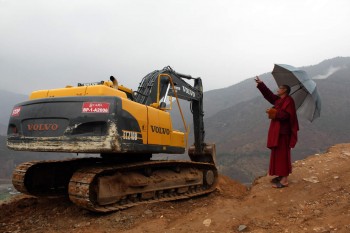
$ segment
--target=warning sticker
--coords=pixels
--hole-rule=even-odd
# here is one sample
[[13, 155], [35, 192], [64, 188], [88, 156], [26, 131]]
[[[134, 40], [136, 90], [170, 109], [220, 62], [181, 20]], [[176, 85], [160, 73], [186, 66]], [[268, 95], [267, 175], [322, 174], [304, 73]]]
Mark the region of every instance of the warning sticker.
[[109, 113], [109, 109], [110, 103], [104, 102], [84, 102], [82, 108], [82, 113]]
[[15, 117], [20, 115], [20, 113], [21, 107], [17, 107], [13, 108], [13, 110], [11, 116]]

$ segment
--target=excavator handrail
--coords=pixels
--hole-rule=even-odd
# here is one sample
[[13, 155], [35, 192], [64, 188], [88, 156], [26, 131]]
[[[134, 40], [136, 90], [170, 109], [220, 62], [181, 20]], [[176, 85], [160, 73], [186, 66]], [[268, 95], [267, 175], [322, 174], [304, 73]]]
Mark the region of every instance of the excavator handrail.
[[157, 103], [159, 103], [160, 99], [159, 100], [160, 90], [160, 81], [162, 76], [164, 76], [168, 78], [172, 87], [174, 91], [174, 93], [177, 103], [184, 126], [184, 127], [186, 131], [186, 148], [188, 144], [189, 127], [188, 129], [182, 110], [178, 99], [177, 92], [175, 88], [175, 86], [172, 79], [171, 75], [162, 73], [158, 75], [158, 88], [157, 99]]

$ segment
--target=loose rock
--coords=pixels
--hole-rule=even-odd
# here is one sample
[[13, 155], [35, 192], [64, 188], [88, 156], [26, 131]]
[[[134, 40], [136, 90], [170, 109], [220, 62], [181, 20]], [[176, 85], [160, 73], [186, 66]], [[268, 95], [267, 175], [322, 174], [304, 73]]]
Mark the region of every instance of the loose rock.
[[245, 225], [239, 225], [238, 230], [240, 232], [245, 231], [243, 230], [247, 229], [247, 226]]
[[207, 227], [209, 227], [211, 223], [211, 219], [205, 219], [203, 222], [203, 224]]
[[315, 227], [312, 229], [316, 232], [322, 232], [320, 233], [325, 232], [330, 232], [324, 227]]
[[149, 215], [153, 213], [151, 210], [146, 210], [144, 213], [147, 215]]
[[310, 176], [312, 177], [304, 178], [303, 179], [303, 180], [308, 182], [315, 183], [319, 183], [320, 181], [319, 182], [318, 177], [314, 176]]

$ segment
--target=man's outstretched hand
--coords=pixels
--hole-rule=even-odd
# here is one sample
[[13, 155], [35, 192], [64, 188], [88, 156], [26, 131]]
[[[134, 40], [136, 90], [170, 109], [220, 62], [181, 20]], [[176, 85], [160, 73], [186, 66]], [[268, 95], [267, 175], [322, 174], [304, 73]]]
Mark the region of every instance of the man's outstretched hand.
[[262, 83], [262, 82], [258, 76], [257, 75], [255, 79], [254, 79], [257, 84]]

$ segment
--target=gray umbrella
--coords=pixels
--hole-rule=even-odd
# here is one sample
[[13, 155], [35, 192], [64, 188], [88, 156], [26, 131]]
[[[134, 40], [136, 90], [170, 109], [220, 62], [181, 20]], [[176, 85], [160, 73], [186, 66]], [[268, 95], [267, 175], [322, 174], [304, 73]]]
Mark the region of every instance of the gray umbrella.
[[292, 66], [283, 64], [275, 64], [272, 74], [276, 81], [278, 86], [283, 85], [287, 85], [291, 87], [291, 92], [290, 94], [294, 100], [298, 114], [306, 118], [312, 122], [315, 119], [320, 116], [321, 106], [321, 101], [317, 89], [316, 84], [313, 80], [309, 78], [306, 72]]

